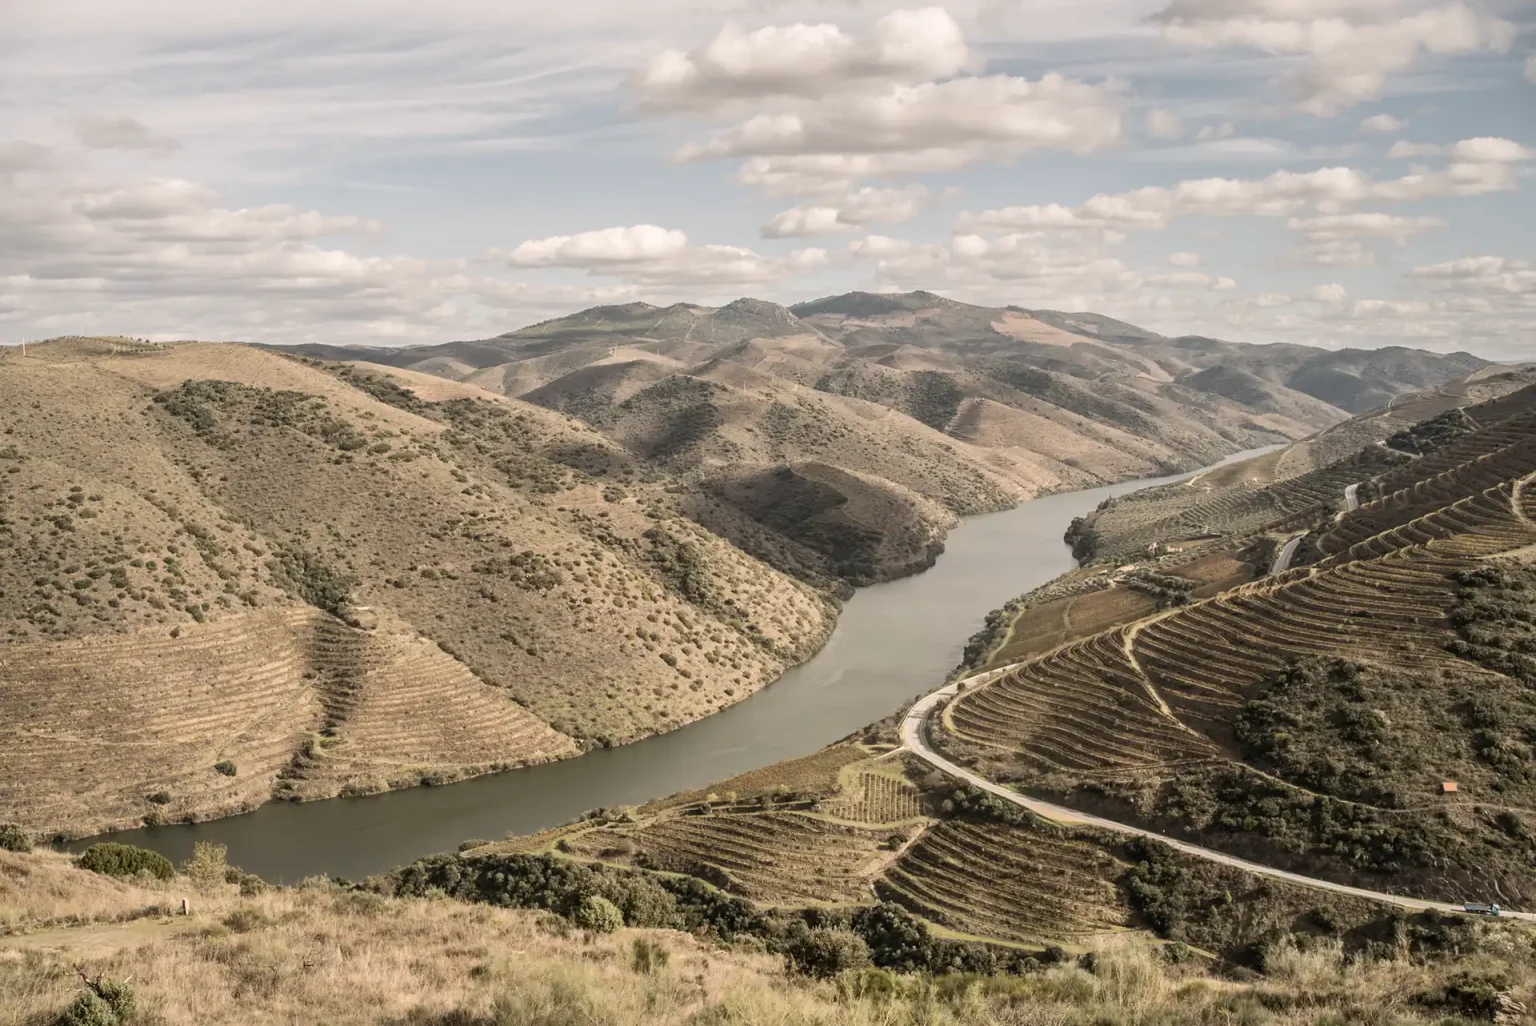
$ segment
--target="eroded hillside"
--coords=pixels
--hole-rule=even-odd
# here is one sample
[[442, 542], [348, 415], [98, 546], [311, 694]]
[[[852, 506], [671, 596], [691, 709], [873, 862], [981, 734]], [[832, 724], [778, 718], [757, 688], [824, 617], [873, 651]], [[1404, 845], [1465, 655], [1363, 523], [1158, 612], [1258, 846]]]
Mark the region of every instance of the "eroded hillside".
[[78, 339], [33, 347], [0, 363], [0, 706], [0, 815], [38, 832], [82, 834], [112, 826], [228, 814], [273, 798], [363, 793], [555, 758], [673, 728], [745, 697], [818, 648], [835, 615], [826, 596], [768, 567], [678, 513], [666, 480], [594, 431], [561, 415], [462, 384], [432, 402], [381, 378], [233, 345], [135, 346]]

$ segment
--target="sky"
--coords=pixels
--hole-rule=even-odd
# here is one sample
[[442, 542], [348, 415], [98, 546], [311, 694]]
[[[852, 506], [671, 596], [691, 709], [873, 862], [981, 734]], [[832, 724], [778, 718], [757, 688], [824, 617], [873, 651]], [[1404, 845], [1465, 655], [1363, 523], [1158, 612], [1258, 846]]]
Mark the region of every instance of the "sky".
[[1164, 333], [1333, 347], [1399, 345], [1536, 360], [1536, 3], [1531, 0], [966, 0], [942, 4], [776, 0], [272, 0], [224, 5], [188, 0], [0, 0], [0, 343], [69, 335], [390, 345], [482, 338], [596, 304], [637, 302], [719, 304], [744, 295], [787, 303], [850, 291], [927, 290], [970, 303], [1100, 312]]

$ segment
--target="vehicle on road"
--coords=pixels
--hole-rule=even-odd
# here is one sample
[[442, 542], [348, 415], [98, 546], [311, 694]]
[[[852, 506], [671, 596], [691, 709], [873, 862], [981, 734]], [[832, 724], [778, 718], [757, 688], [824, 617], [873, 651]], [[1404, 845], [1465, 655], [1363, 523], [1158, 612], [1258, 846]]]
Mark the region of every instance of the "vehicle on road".
[[1462, 908], [1466, 913], [1475, 914], [1497, 916], [1501, 914], [1502, 910], [1500, 905], [1495, 903], [1491, 904], [1475, 903], [1468, 902], [1463, 904]]

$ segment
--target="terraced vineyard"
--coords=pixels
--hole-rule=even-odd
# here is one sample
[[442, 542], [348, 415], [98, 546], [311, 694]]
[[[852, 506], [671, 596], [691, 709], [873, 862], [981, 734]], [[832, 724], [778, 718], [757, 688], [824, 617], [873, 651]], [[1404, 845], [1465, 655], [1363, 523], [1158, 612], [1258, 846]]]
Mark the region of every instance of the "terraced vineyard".
[[875, 887], [883, 899], [895, 901], [925, 918], [964, 934], [1034, 945], [1050, 943], [1081, 944], [1094, 936], [1125, 928], [1129, 921], [1114, 884], [1126, 866], [1098, 846], [1045, 826], [1019, 827], [946, 820], [933, 826], [884, 873]]
[[858, 764], [848, 774], [841, 794], [834, 800], [822, 804], [819, 811], [832, 818], [867, 824], [897, 824], [917, 819], [923, 815], [922, 793], [898, 772], [884, 772], [867, 764]]
[[[1211, 829], [1213, 843], [1313, 857], [1319, 875], [1355, 871], [1282, 832], [1303, 828], [1375, 873], [1408, 863], [1424, 891], [1450, 897], [1472, 880], [1492, 893], [1523, 895], [1536, 890], [1519, 858], [1501, 854], [1533, 814], [1523, 767], [1536, 727], [1521, 686], [1489, 668], [1524, 674], [1519, 655], [1487, 656], [1488, 651], [1522, 652], [1524, 643], [1490, 625], [1474, 636], [1482, 665], [1470, 662], [1456, 631], [1475, 614], [1464, 611], [1466, 574], [1536, 554], [1531, 483], [1536, 480], [1536, 387], [1469, 412], [1478, 427], [1409, 465], [1388, 471], [1386, 496], [1328, 522], [1319, 535], [1322, 559], [1058, 648], [952, 700], [934, 729], [934, 740], [992, 775], [1073, 799], [1087, 793], [1109, 796], [1124, 817], [1148, 816], [1182, 830]], [[1342, 658], [1348, 665], [1332, 671], [1340, 705], [1302, 708], [1282, 684], [1290, 673], [1309, 681]], [[1343, 731], [1336, 747], [1300, 758], [1292, 738], [1322, 729]], [[1486, 789], [1474, 798], [1504, 812], [1440, 796], [1439, 780], [1457, 780]], [[1359, 825], [1334, 834], [1338, 807], [1317, 804], [1348, 795]], [[1502, 598], [1476, 615], [1530, 618]], [[1411, 752], [1387, 753], [1384, 738], [1408, 745], [1414, 730], [1422, 740]], [[1309, 480], [1330, 488], [1343, 477], [1332, 469]], [[1409, 809], [1444, 808], [1445, 819], [1425, 819]], [[1320, 506], [1319, 497], [1291, 483], [1290, 493]], [[1391, 837], [1377, 850], [1359, 839]], [[1467, 708], [1498, 708], [1480, 720]]]

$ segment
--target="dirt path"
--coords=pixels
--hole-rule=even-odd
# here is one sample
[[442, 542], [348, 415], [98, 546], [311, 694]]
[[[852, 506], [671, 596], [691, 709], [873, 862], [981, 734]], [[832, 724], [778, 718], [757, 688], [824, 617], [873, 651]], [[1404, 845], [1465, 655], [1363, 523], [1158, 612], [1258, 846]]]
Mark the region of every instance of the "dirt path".
[[[911, 707], [901, 725], [901, 737], [905, 746], [920, 758], [946, 773], [1053, 822], [1084, 825], [1119, 833], [1156, 839], [1187, 855], [1259, 875], [1331, 892], [1358, 897], [1416, 910], [1463, 911], [1459, 906], [1349, 886], [1259, 864], [1163, 835], [1146, 829], [1096, 816], [1022, 795], [953, 763], [929, 747], [924, 736], [924, 727], [929, 714], [942, 702], [961, 691], [971, 689], [999, 674], [999, 670], [952, 683], [927, 695]], [[1507, 916], [1536, 922], [1536, 913], [1504, 912]]]
[[0, 936], [0, 950], [52, 950], [85, 957], [102, 957], [153, 940], [191, 932], [207, 924], [207, 920], [194, 916], [161, 917], [137, 919], [129, 922], [53, 928], [12, 936]]

